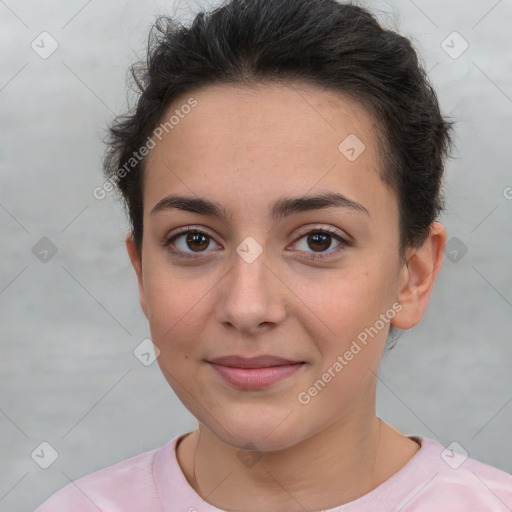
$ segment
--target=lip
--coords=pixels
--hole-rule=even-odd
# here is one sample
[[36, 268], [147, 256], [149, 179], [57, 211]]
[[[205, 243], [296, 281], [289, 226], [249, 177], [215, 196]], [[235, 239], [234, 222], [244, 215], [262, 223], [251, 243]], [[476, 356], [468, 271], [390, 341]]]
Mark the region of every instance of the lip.
[[270, 355], [265, 355], [249, 358], [233, 355], [229, 355], [209, 360], [208, 362], [228, 367], [245, 368], [262, 368], [294, 364], [302, 363], [303, 361], [292, 360]]
[[270, 386], [289, 377], [304, 366], [305, 362], [301, 361], [296, 361], [268, 355], [251, 358], [245, 358], [238, 356], [226, 356], [207, 361], [214, 370], [228, 383], [236, 387], [246, 389], [257, 389]]

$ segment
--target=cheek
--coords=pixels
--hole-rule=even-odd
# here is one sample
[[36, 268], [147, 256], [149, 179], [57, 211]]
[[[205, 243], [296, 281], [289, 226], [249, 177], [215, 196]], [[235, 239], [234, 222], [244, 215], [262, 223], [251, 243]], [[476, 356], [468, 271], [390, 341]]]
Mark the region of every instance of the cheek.
[[314, 285], [304, 285], [301, 289], [300, 295], [304, 303], [317, 314], [320, 323], [324, 324], [324, 330], [327, 338], [336, 337], [337, 343], [349, 341], [367, 327], [373, 325], [380, 315], [390, 307], [392, 285], [382, 266], [380, 267], [375, 262], [366, 266], [361, 265], [359, 268], [330, 274], [325, 281], [316, 281]]
[[171, 272], [165, 264], [148, 258], [146, 262], [148, 269], [145, 276], [145, 291], [149, 322], [153, 341], [159, 348], [163, 356], [171, 351], [175, 357], [184, 351], [185, 346], [189, 352], [194, 350], [194, 340], [200, 339], [199, 333], [204, 329], [205, 305], [216, 281], [208, 278], [206, 273], [203, 277], [191, 278], [190, 273], [183, 275], [175, 271]]
[[313, 416], [324, 417], [326, 414], [334, 418], [342, 411], [348, 410], [361, 393], [371, 392], [385, 344], [389, 323], [381, 320], [381, 314], [385, 314], [391, 307], [389, 299], [389, 280], [380, 267], [374, 266], [373, 270], [364, 269], [356, 273], [340, 275], [338, 279], [333, 279], [329, 293], [320, 293], [320, 287], [311, 289], [310, 300], [315, 300], [315, 308], [319, 311], [322, 322], [317, 321], [316, 325], [326, 324], [321, 332], [326, 335], [314, 334], [313, 324], [310, 325], [310, 337], [315, 343], [319, 356], [317, 363], [314, 367], [314, 375], [301, 390], [308, 401], [308, 410]]
[[[296, 271], [282, 277], [288, 283], [292, 292], [288, 298], [276, 296], [275, 300], [291, 301], [289, 311], [292, 323], [297, 322], [322, 353], [340, 352], [366, 328], [370, 327], [390, 306], [390, 291], [392, 283], [386, 270], [385, 255], [381, 253], [381, 257], [360, 257], [357, 264], [338, 269], [324, 269], [302, 268], [300, 273]], [[211, 332], [219, 332], [215, 327], [215, 305], [219, 303], [218, 286], [222, 287], [222, 272], [218, 272], [208, 266], [188, 267], [173, 266], [166, 257], [159, 253], [148, 251], [143, 261], [146, 302], [151, 332], [153, 341], [164, 354], [172, 351], [174, 358], [185, 359], [187, 352], [192, 358], [199, 342], [204, 336], [206, 326], [212, 326]], [[287, 292], [276, 283], [276, 294]], [[216, 340], [205, 340], [208, 344]]]
[[373, 380], [382, 356], [389, 326], [389, 321], [383, 321], [381, 316], [391, 309], [389, 277], [383, 272], [383, 267], [374, 266], [350, 274], [340, 275], [338, 280], [333, 280], [330, 293], [320, 295], [316, 288], [312, 295], [321, 296], [323, 301], [316, 306], [321, 313], [322, 320], [330, 327], [321, 331], [326, 335], [314, 335], [311, 331], [310, 336], [315, 342], [320, 358], [319, 363], [315, 370], [315, 382], [328, 381], [328, 385], [322, 392], [323, 397], [318, 401], [324, 404], [332, 400], [342, 409], [349, 406], [350, 402]]

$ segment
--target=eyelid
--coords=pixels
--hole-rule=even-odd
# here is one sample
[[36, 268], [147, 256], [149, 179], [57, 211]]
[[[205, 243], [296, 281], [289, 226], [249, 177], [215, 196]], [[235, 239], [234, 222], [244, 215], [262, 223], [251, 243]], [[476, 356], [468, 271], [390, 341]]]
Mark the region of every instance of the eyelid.
[[353, 240], [351, 236], [345, 233], [340, 234], [337, 229], [330, 226], [312, 226], [310, 225], [303, 228], [297, 233], [297, 237], [293, 243], [294, 245], [307, 235], [311, 235], [317, 233], [322, 234], [326, 233], [330, 235], [338, 241], [339, 245], [333, 249], [330, 249], [324, 252], [311, 252], [297, 251], [304, 253], [303, 258], [315, 261], [319, 261], [336, 256], [340, 253], [353, 245]]
[[297, 234], [298, 237], [302, 237], [307, 234], [314, 232], [327, 232], [330, 234], [338, 236], [343, 239], [348, 243], [350, 238], [348, 234], [347, 235], [339, 233], [337, 229], [329, 226], [308, 225], [300, 230]]
[[[184, 227], [178, 228], [167, 235], [161, 240], [161, 246], [168, 246], [172, 240], [182, 235], [187, 234], [191, 232], [195, 233], [199, 233], [209, 237], [215, 242], [215, 236], [209, 232], [206, 228], [201, 226], [189, 225]], [[216, 241], [215, 243], [219, 245]]]
[[164, 237], [163, 242], [164, 243], [180, 234], [185, 234], [189, 232], [199, 232], [214, 238], [214, 235], [209, 232], [207, 228], [199, 225], [188, 225], [183, 227], [177, 228], [168, 234]]

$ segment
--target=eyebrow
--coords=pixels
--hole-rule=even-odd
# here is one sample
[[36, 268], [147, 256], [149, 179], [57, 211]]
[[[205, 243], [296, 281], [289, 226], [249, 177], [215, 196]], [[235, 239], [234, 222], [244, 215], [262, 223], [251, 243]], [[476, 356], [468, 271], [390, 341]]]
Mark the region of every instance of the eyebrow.
[[[361, 204], [350, 199], [343, 195], [338, 193], [329, 192], [318, 195], [292, 198], [283, 198], [276, 201], [271, 208], [271, 217], [275, 222], [290, 215], [315, 210], [330, 208], [334, 207], [348, 209], [355, 212], [364, 213], [369, 216], [368, 210]], [[189, 197], [174, 195], [169, 195], [158, 202], [152, 209], [150, 215], [171, 209], [177, 209], [207, 216], [217, 217], [225, 221], [232, 220], [232, 215], [219, 203], [204, 198], [196, 197]]]

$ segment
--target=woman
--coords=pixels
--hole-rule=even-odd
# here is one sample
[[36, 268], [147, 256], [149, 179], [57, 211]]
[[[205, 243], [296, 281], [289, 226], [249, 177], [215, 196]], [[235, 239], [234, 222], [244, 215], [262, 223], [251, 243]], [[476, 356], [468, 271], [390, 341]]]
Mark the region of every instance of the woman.
[[148, 320], [159, 366], [171, 387], [198, 422], [198, 429], [173, 438], [168, 444], [87, 476], [63, 488], [37, 511], [272, 511], [509, 510], [512, 505], [512, 476], [460, 454], [429, 438], [403, 435], [377, 417], [375, 407], [377, 372], [390, 330], [412, 328], [422, 320], [443, 260], [447, 230], [436, 220], [442, 209], [441, 188], [444, 164], [450, 147], [451, 123], [441, 115], [437, 98], [407, 38], [382, 28], [366, 9], [329, 0], [232, 0], [207, 15], [200, 13], [188, 29], [162, 17], [149, 50], [147, 67], [136, 75], [142, 92], [135, 111], [115, 121], [105, 166], [108, 183], [116, 184], [125, 199], [132, 226], [125, 243], [138, 280], [141, 306]]

